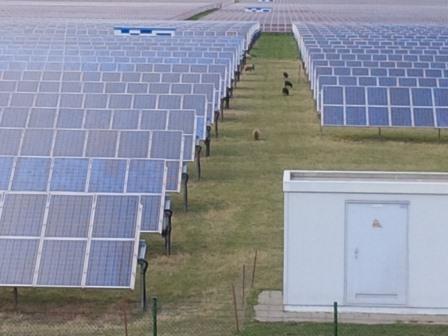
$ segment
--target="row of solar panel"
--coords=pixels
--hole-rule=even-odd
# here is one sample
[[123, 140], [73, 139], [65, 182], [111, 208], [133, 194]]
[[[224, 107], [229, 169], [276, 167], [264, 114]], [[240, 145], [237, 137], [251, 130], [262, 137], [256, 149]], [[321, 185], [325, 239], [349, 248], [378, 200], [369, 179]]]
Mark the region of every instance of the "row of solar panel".
[[[190, 77], [176, 78], [176, 75], [152, 73], [153, 74], [143, 74], [140, 82], [128, 81], [123, 80], [120, 73], [102, 73], [100, 82], [86, 82], [73, 80], [69, 81], [46, 81], [42, 80], [36, 81], [11, 81], [5, 80], [0, 83], [0, 92], [23, 93], [34, 93], [38, 92], [53, 93], [84, 93], [107, 94], [174, 94], [205, 94], [208, 100], [214, 101], [215, 85], [219, 87], [219, 82], [212, 83], [196, 83], [202, 77]], [[106, 99], [99, 99], [102, 97], [98, 97], [93, 101], [86, 98], [85, 107], [106, 107]], [[186, 84], [180, 81], [185, 78]], [[190, 83], [194, 79], [196, 79], [194, 83]]]
[[393, 37], [389, 39], [384, 37], [373, 38], [369, 37], [351, 38], [337, 39], [327, 38], [303, 37], [303, 42], [311, 47], [317, 47], [328, 48], [332, 47], [337, 48], [339, 47], [344, 48], [348, 47], [351, 48], [356, 48], [372, 50], [375, 48], [382, 49], [396, 49], [394, 48], [403, 49], [414, 49], [418, 50], [433, 49], [445, 49], [448, 45], [446, 42], [442, 41], [438, 38], [434, 40], [428, 40], [424, 41], [413, 38], [412, 40], [402, 39]]
[[2, 199], [2, 214], [0, 220], [0, 281], [3, 285], [26, 286], [53, 286], [100, 287], [108, 286], [117, 287], [129, 287], [135, 275], [137, 247], [141, 221], [152, 217], [152, 212], [157, 204], [158, 198], [129, 196], [91, 195], [75, 196], [71, 195], [19, 194], [5, 194]]
[[422, 88], [448, 88], [448, 79], [442, 78], [423, 78], [401, 77], [374, 77], [352, 76], [328, 76], [322, 75], [318, 77], [318, 81], [314, 90], [313, 95], [318, 104], [318, 111], [320, 107], [320, 97], [323, 86], [357, 86], [361, 87], [365, 86], [378, 87], [399, 87]]
[[340, 65], [327, 65], [322, 65], [317, 60], [314, 64], [312, 75], [319, 75], [360, 76], [369, 76], [386, 77], [390, 76], [394, 77], [399, 76], [405, 77], [426, 78], [447, 78], [448, 70], [416, 67], [374, 67], [364, 66], [364, 64], [352, 66], [353, 63]]
[[[178, 179], [175, 175], [169, 176], [170, 161], [166, 162], [169, 170], [165, 178], [165, 160], [132, 159], [128, 160], [120, 159], [55, 158], [37, 157], [18, 157], [0, 156], [0, 167], [2, 174], [0, 180], [0, 190], [8, 190], [20, 192], [54, 192], [58, 191], [71, 192], [153, 194], [161, 193], [167, 180], [172, 179]], [[172, 161], [172, 166], [180, 169], [179, 161]]]
[[337, 50], [333, 49], [328, 51], [323, 50], [316, 51], [310, 50], [307, 54], [308, 58], [315, 60], [321, 59], [326, 60], [354, 60], [377, 61], [387, 61], [410, 62], [426, 62], [435, 63], [448, 61], [448, 55], [413, 54], [384, 53], [380, 50], [376, 50], [376, 53], [357, 53], [351, 50]]
[[[116, 81], [147, 84], [149, 82], [184, 83], [213, 83], [219, 92], [221, 97], [225, 97], [226, 91], [231, 85], [227, 80], [227, 71], [225, 65], [202, 65], [158, 64], [157, 68], [147, 67], [140, 63], [130, 67], [126, 65], [118, 63], [115, 71], [108, 70], [107, 67], [97, 63], [86, 63], [82, 65], [79, 63], [65, 63], [61, 66], [56, 63], [49, 63], [44, 65], [44, 70], [36, 70], [37, 66], [30, 62], [26, 67], [34, 70], [0, 70], [0, 78], [4, 81], [14, 80], [17, 81], [23, 80], [36, 81], [58, 81], [107, 82]], [[7, 63], [6, 68], [12, 68], [15, 66]]]
[[[205, 126], [213, 121], [214, 111], [221, 105], [217, 102], [226, 95], [244, 52], [259, 28], [258, 24], [176, 23], [176, 35], [216, 35], [209, 30], [223, 30], [223, 34], [241, 37], [158, 38], [115, 36], [109, 24], [98, 25], [37, 23], [29, 25], [11, 24], [5, 21], [0, 24], [0, 62], [5, 68], [0, 77], [0, 152], [5, 149], [4, 155], [0, 157], [0, 189], [5, 190], [0, 208], [0, 256], [0, 284], [10, 286], [114, 287], [123, 288], [134, 286], [139, 232], [161, 232], [166, 191], [179, 191], [183, 160], [193, 158], [193, 136], [196, 127], [198, 138], [205, 139]], [[196, 51], [204, 47], [201, 53], [177, 53], [178, 58], [157, 58], [167, 53], [145, 54], [156, 57], [141, 58], [142, 50], [175, 48], [178, 44]], [[218, 46], [222, 52], [215, 52], [207, 58], [198, 57]], [[192, 109], [188, 111], [147, 111], [153, 109]], [[196, 27], [204, 31], [182, 31], [183, 27]], [[189, 155], [181, 152], [190, 138]], [[159, 66], [174, 74], [155, 73]], [[175, 133], [176, 141], [167, 141], [164, 136]], [[202, 94], [194, 94], [194, 88], [210, 90]], [[178, 132], [141, 130], [146, 128], [165, 130], [172, 129]], [[142, 159], [153, 154], [162, 160]], [[106, 154], [115, 155], [114, 159], [99, 158]], [[191, 72], [211, 73], [213, 75], [195, 74]], [[168, 94], [149, 94], [156, 91]], [[117, 158], [124, 155], [132, 158]], [[152, 62], [160, 65], [143, 64]]]
[[384, 127], [417, 127], [448, 128], [448, 89], [394, 88], [368, 87], [352, 87], [324, 86], [322, 90], [322, 125], [329, 126], [361, 126]]
[[179, 160], [183, 158], [182, 148], [183, 144], [183, 133], [179, 131], [165, 131], [127, 130], [123, 131], [101, 130], [91, 130], [85, 131], [73, 130], [31, 129], [0, 128], [0, 137], [3, 141], [0, 145], [0, 155], [49, 156], [63, 156], [121, 158], [138, 158], [171, 159]]
[[[435, 36], [433, 41], [420, 42], [416, 40], [401, 38], [399, 33], [388, 36], [388, 31], [394, 30], [394, 27], [382, 30], [363, 41], [358, 41], [357, 32], [363, 29], [362, 25], [350, 27], [347, 35], [341, 34], [335, 37], [331, 31], [325, 29], [311, 31], [305, 26], [298, 25], [292, 28], [299, 44], [317, 104], [318, 111], [322, 112], [321, 123], [325, 126], [400, 127], [448, 127], [448, 94], [446, 74], [448, 59], [444, 54], [444, 42], [439, 36]], [[339, 25], [329, 29], [338, 31]], [[376, 26], [368, 26], [375, 31]]]
[[[104, 109], [114, 109], [121, 110], [130, 108], [140, 110], [144, 109], [151, 110], [157, 109], [168, 110], [177, 110], [192, 109], [196, 111], [196, 116], [204, 118], [206, 115], [206, 95], [187, 94], [183, 95], [178, 94], [164, 95], [137, 95], [131, 96], [124, 94], [61, 94], [57, 95], [49, 93], [40, 93], [36, 94], [26, 93], [10, 93], [2, 92], [0, 95], [0, 107], [13, 107], [29, 109], [30, 108], [58, 108], [58, 110], [66, 109], [68, 115], [71, 109], [75, 109], [102, 107]], [[66, 117], [70, 119], [70, 114]], [[202, 132], [199, 128], [197, 132]], [[199, 133], [200, 137], [204, 135]], [[104, 107], [102, 102], [105, 102]]]

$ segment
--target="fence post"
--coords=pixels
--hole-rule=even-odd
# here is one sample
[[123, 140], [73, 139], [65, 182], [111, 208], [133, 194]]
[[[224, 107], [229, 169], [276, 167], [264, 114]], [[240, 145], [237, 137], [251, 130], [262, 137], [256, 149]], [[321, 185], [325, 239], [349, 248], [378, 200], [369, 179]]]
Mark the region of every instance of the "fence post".
[[152, 301], [152, 314], [153, 332], [153, 336], [157, 336], [157, 308], [157, 298], [155, 297], [153, 297]]
[[334, 336], [338, 336], [338, 303], [335, 301], [333, 305], [334, 311]]
[[232, 293], [234, 309], [235, 317], [236, 330], [239, 335], [240, 330], [239, 327], [239, 322], [238, 311], [236, 295], [234, 284], [232, 282]]

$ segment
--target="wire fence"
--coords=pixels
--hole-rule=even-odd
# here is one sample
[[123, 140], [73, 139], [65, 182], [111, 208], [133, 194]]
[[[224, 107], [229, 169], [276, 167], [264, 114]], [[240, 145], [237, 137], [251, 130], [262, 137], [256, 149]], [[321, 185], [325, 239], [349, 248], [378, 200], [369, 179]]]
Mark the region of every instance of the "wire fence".
[[37, 304], [27, 308], [26, 303], [20, 303], [14, 307], [7, 309], [0, 307], [0, 336], [136, 336], [172, 336], [177, 335], [194, 336], [231, 336], [236, 335], [243, 330], [248, 314], [249, 309], [247, 302], [254, 285], [257, 257], [256, 251], [247, 265], [242, 265], [234, 282], [228, 284], [227, 292], [221, 302], [208, 302], [206, 298], [201, 300], [186, 298], [180, 303], [178, 299], [174, 304], [169, 297], [148, 298], [148, 309], [144, 312], [141, 308], [141, 303], [137, 300], [125, 300], [119, 303], [114, 302], [110, 309], [102, 308], [103, 312], [97, 314], [94, 307], [86, 307], [84, 311], [68, 303], [59, 311], [53, 307], [51, 311], [44, 312]]
[[[386, 318], [375, 315], [354, 316], [338, 312], [338, 307], [335, 302], [333, 313], [311, 313], [303, 314], [301, 319], [284, 312], [281, 300], [281, 292], [277, 292], [277, 298], [268, 305], [259, 304], [263, 299], [256, 287], [257, 265], [257, 251], [245, 264], [241, 265], [233, 282], [228, 285], [227, 292], [220, 303], [188, 298], [180, 302], [168, 297], [153, 297], [148, 299], [148, 308], [144, 313], [138, 300], [130, 301], [126, 299], [101, 313], [95, 313], [95, 308], [84, 306], [85, 310], [65, 306], [62, 310], [54, 309], [50, 312], [30, 311], [28, 306], [25, 310], [20, 305], [4, 312], [0, 305], [0, 336], [163, 336], [236, 336], [274, 336], [278, 335], [301, 336], [433, 336], [448, 335], [448, 325], [429, 325], [424, 318], [413, 320], [411, 324], [400, 323], [389, 316], [389, 324], [377, 324]], [[448, 322], [446, 318], [438, 322]]]

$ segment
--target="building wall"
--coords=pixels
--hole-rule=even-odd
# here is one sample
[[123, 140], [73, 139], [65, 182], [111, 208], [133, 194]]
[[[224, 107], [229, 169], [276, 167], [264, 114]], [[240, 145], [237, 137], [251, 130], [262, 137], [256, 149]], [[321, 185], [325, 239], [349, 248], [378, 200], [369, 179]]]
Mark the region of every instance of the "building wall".
[[[284, 304], [286, 310], [299, 310], [304, 309], [329, 310], [335, 300], [344, 308], [345, 274], [345, 200], [409, 201], [408, 246], [408, 308], [414, 313], [448, 313], [448, 197], [439, 195], [345, 194], [286, 192], [285, 197], [285, 247], [284, 270]], [[391, 307], [379, 309], [384, 312], [405, 311]]]

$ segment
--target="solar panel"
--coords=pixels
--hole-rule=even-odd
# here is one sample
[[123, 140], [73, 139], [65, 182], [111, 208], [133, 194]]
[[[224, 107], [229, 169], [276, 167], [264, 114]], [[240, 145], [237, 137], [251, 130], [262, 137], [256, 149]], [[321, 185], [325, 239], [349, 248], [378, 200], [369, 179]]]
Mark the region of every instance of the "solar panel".
[[[132, 288], [135, 280], [137, 244], [140, 232], [161, 232], [165, 191], [179, 191], [183, 162], [193, 160], [195, 143], [206, 136], [206, 126], [212, 123], [241, 60], [257, 28], [254, 24], [213, 25], [222, 33], [216, 34], [202, 28], [189, 32], [179, 29], [180, 37], [148, 39], [144, 36], [128, 37], [114, 36], [108, 25], [74, 25], [48, 26], [42, 23], [30, 30], [12, 29], [7, 36], [0, 36], [0, 158], [0, 252], [8, 258], [0, 262], [0, 284], [6, 286], [85, 287]], [[169, 68], [168, 72], [156, 72], [151, 62], [160, 59], [159, 68]]]
[[[294, 34], [298, 42], [316, 100], [318, 111], [322, 112], [322, 126], [392, 127], [446, 127], [445, 118], [445, 101], [439, 110], [437, 104], [440, 93], [446, 84], [444, 78], [448, 64], [444, 49], [446, 45], [442, 32], [444, 28], [440, 26], [426, 27], [410, 25], [331, 25], [323, 24], [298, 24], [293, 27]], [[420, 30], [421, 35], [409, 34], [412, 29]], [[435, 31], [435, 34], [428, 34], [428, 31]]]

